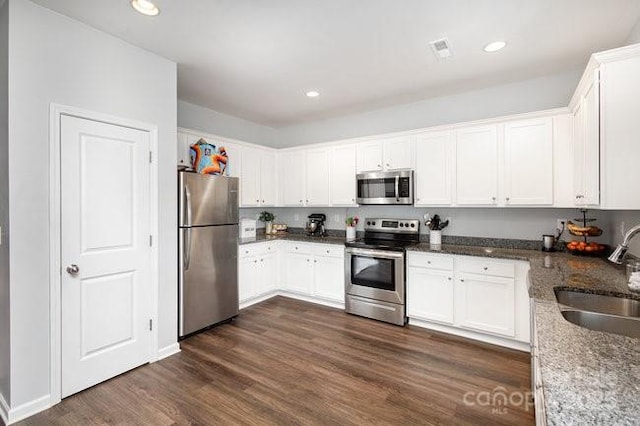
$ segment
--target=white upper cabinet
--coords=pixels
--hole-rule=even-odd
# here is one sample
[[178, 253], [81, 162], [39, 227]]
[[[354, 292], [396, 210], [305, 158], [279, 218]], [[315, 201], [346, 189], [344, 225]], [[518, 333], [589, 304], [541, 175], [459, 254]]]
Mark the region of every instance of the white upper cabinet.
[[297, 151], [288, 151], [283, 153], [281, 157], [282, 169], [282, 188], [283, 192], [282, 201], [285, 206], [304, 206], [306, 197], [305, 190], [306, 185], [305, 180], [306, 176], [305, 169], [306, 162], [305, 157], [305, 151], [299, 150]]
[[552, 117], [535, 119], [507, 122], [504, 126], [504, 166], [503, 195], [498, 202], [508, 205], [553, 205], [553, 138]]
[[383, 171], [383, 145], [381, 141], [375, 140], [377, 141], [368, 141], [359, 144], [357, 148], [357, 172], [372, 171]]
[[261, 153], [260, 164], [260, 180], [261, 206], [275, 206], [279, 200], [277, 198], [278, 194], [277, 179], [279, 168], [278, 159], [276, 153], [273, 151], [264, 151]]
[[460, 205], [496, 205], [498, 192], [498, 125], [487, 125], [467, 128], [456, 131], [456, 203]]
[[325, 206], [329, 205], [329, 181], [330, 177], [329, 168], [329, 161], [330, 149], [325, 148], [315, 149], [306, 151], [306, 191], [305, 204], [308, 206]]
[[367, 141], [359, 144], [357, 150], [357, 172], [408, 169], [413, 168], [414, 148], [413, 138], [410, 136], [397, 137]]
[[640, 180], [640, 118], [638, 114], [640, 110], [640, 49], [638, 45], [628, 48], [636, 50], [634, 56], [603, 63], [600, 69], [601, 104], [600, 108], [602, 157], [601, 162], [601, 207], [605, 209], [625, 209], [640, 210], [640, 192], [637, 187]]
[[356, 206], [356, 146], [352, 144], [353, 145], [334, 146], [331, 151], [330, 172], [330, 202], [332, 206]]
[[240, 196], [241, 206], [246, 207], [255, 207], [260, 206], [261, 195], [260, 190], [261, 164], [260, 149], [244, 148], [242, 151], [242, 159], [240, 183]]
[[282, 201], [285, 206], [328, 206], [330, 202], [329, 192], [330, 188], [330, 178], [329, 157], [331, 152], [330, 148], [319, 148], [315, 149], [304, 149], [288, 151], [282, 154], [281, 158], [282, 166]]
[[241, 207], [275, 206], [277, 203], [277, 159], [274, 151], [256, 148], [244, 147], [242, 150], [242, 155], [240, 179], [240, 193]]
[[383, 140], [383, 165], [385, 170], [409, 169], [414, 167], [414, 142], [412, 137], [408, 136], [403, 136]]
[[599, 161], [600, 157], [599, 148], [599, 93], [598, 72], [596, 71], [593, 78], [586, 87], [577, 104], [574, 112], [573, 129], [573, 159], [575, 206], [598, 206], [600, 201], [599, 190]]
[[416, 142], [415, 196], [415, 206], [448, 205], [452, 204], [452, 185], [454, 153], [452, 131], [434, 132], [417, 135]]

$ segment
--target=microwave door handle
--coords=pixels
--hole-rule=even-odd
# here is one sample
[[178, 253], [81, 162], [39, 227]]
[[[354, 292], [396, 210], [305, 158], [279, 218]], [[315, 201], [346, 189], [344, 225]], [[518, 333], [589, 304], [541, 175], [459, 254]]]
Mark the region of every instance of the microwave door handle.
[[399, 176], [396, 176], [395, 179], [395, 193], [396, 201], [398, 202], [400, 201], [399, 184]]

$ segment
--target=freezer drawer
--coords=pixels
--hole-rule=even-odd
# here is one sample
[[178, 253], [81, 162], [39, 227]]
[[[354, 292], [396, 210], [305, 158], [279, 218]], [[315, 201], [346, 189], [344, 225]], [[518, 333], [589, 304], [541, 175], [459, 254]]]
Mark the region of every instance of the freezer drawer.
[[179, 335], [184, 336], [208, 326], [228, 319], [237, 315], [239, 310], [238, 287], [238, 225], [226, 225], [190, 228], [183, 228], [179, 230], [179, 278], [180, 320]]
[[205, 175], [180, 171], [179, 176], [179, 227], [237, 224], [239, 220], [238, 207], [238, 178]]

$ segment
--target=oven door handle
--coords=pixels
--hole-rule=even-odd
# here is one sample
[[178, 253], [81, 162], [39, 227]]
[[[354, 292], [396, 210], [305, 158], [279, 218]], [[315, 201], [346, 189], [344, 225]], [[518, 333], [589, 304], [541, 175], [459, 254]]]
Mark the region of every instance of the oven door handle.
[[376, 250], [353, 248], [348, 248], [345, 250], [347, 254], [374, 258], [395, 259], [400, 259], [404, 257], [404, 252], [397, 252]]

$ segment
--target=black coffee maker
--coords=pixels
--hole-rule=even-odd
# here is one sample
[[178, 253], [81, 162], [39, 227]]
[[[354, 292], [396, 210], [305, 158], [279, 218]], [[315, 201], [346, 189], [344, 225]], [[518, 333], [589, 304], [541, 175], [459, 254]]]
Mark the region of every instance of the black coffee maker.
[[315, 213], [308, 216], [308, 221], [306, 224], [305, 229], [309, 236], [325, 236], [326, 234], [325, 226], [326, 216], [325, 214], [319, 214]]

